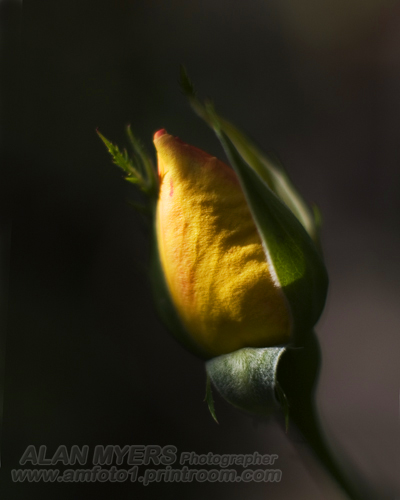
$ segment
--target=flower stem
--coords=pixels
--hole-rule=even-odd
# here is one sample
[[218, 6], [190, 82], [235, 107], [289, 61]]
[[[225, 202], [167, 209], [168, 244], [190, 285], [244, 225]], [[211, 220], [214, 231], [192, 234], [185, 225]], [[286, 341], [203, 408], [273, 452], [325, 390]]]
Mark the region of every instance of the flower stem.
[[314, 333], [308, 340], [306, 345], [296, 348], [289, 348], [282, 357], [278, 367], [277, 380], [285, 395], [289, 409], [289, 416], [290, 424], [294, 423], [306, 440], [318, 459], [327, 471], [351, 500], [375, 500], [379, 498], [371, 492], [371, 488], [366, 488], [365, 481], [355, 481], [353, 467], [351, 469], [352, 477], [344, 472], [329, 447], [320, 423], [315, 403], [315, 388], [320, 366], [320, 355], [319, 346]]

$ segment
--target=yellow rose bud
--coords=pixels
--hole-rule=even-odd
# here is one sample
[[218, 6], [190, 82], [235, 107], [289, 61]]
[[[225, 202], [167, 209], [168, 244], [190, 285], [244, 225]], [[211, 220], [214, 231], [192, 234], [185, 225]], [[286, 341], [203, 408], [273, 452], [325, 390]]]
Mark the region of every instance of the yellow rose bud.
[[160, 130], [153, 136], [158, 155], [158, 168], [160, 187], [157, 207], [156, 226], [159, 256], [170, 296], [184, 328], [194, 343], [211, 357], [231, 352], [244, 347], [269, 347], [289, 342], [292, 330], [292, 319], [288, 303], [272, 267], [267, 260], [261, 239], [236, 174], [232, 169], [216, 158]]
[[207, 383], [206, 400], [215, 419], [211, 388], [211, 381], [225, 399], [235, 406], [252, 413], [267, 415], [279, 403], [288, 416], [288, 401], [284, 391], [291, 391], [292, 365], [300, 364], [303, 372], [301, 387], [312, 388], [319, 359], [313, 330], [324, 308], [328, 285], [328, 278], [319, 242], [319, 219], [317, 211], [312, 212], [295, 188], [277, 159], [263, 153], [238, 129], [217, 114], [209, 102], [203, 106], [196, 96], [192, 85], [183, 70], [182, 86], [195, 110], [213, 129], [227, 156], [232, 168], [206, 153], [160, 130], [153, 137], [158, 156], [158, 177], [151, 158], [128, 127], [127, 132], [134, 154], [131, 158], [99, 133], [114, 161], [125, 172], [127, 180], [138, 187], [148, 197], [147, 204], [134, 206], [151, 217], [155, 233], [150, 260], [150, 278], [157, 312], [171, 333], [191, 352], [206, 359]]

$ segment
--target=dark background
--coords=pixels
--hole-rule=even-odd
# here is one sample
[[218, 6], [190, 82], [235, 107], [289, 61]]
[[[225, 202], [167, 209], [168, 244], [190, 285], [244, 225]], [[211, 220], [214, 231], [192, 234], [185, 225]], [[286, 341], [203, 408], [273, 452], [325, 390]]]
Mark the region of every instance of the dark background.
[[[299, 441], [297, 450], [274, 421], [258, 424], [216, 398], [219, 427], [213, 422], [203, 401], [205, 387], [204, 366], [171, 339], [155, 316], [145, 273], [148, 247], [145, 225], [126, 202], [138, 198], [133, 187], [124, 181], [95, 132], [96, 128], [118, 144], [125, 144], [124, 128], [127, 123], [152, 152], [152, 134], [160, 127], [218, 156], [224, 155], [212, 133], [190, 110], [177, 85], [179, 64], [184, 63], [202, 95], [212, 96], [220, 112], [250, 134], [261, 146], [278, 154], [306, 199], [319, 205], [324, 219], [323, 244], [331, 281], [327, 307], [317, 329], [324, 358], [317, 399], [326, 431], [334, 443], [355, 463], [386, 500], [399, 495], [399, 378], [400, 372], [399, 251], [400, 3], [387, 0], [264, 0], [236, 1], [208, 0], [84, 0], [25, 2], [0, 1], [1, 27], [1, 124], [2, 174], [0, 190], [1, 225], [4, 416], [2, 427], [2, 498], [160, 498], [339, 499], [344, 498], [309, 458], [306, 446]], [[146, 488], [139, 484], [11, 484], [10, 473], [29, 444], [48, 446], [50, 455], [60, 445], [169, 444], [198, 453], [276, 453], [283, 476], [280, 484], [153, 484]]]

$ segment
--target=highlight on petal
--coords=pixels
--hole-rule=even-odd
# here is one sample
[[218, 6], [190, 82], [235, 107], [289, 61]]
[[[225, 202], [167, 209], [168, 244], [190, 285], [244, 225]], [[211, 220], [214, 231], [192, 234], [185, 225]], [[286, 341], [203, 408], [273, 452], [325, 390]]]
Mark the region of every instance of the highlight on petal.
[[289, 342], [292, 329], [292, 320], [288, 303], [267, 260], [261, 239], [236, 174], [231, 168], [216, 158], [170, 135], [163, 129], [155, 133], [154, 140], [158, 155], [158, 170], [160, 186], [156, 218], [157, 243], [161, 264], [172, 301], [185, 328], [192, 340], [211, 356], [228, 353], [244, 347], [269, 347]]

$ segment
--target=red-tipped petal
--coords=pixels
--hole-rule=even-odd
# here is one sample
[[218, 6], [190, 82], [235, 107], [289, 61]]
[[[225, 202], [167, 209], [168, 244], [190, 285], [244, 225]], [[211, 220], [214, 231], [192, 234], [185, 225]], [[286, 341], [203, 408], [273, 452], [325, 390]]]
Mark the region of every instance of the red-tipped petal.
[[154, 135], [153, 140], [155, 140], [162, 136], [163, 135], [167, 133], [165, 129], [161, 129], [157, 131]]

